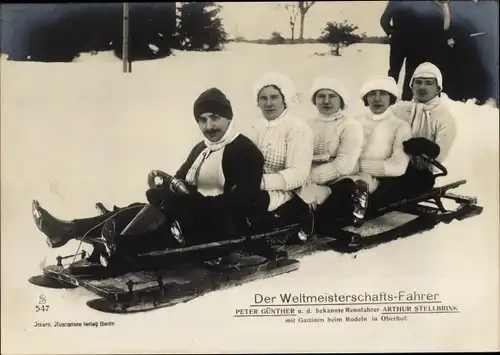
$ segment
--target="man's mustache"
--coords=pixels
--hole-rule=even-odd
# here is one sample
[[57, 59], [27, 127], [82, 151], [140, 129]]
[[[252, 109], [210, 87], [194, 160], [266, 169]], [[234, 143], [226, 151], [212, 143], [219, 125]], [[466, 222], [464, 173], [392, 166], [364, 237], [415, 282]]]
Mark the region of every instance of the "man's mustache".
[[205, 130], [205, 134], [214, 134], [218, 132], [220, 130], [214, 129], [210, 129], [212, 130]]

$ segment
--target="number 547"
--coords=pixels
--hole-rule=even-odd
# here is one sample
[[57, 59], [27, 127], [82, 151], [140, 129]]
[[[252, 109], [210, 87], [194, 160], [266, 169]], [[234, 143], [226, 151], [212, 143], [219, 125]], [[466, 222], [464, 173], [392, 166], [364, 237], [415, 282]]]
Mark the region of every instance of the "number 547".
[[45, 312], [49, 311], [49, 305], [36, 305], [36, 312]]

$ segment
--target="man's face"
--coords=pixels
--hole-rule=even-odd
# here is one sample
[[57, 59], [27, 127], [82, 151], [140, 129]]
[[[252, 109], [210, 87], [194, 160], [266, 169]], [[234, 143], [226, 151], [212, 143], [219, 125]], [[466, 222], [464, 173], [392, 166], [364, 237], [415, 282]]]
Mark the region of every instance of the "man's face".
[[338, 111], [341, 107], [342, 101], [340, 97], [335, 91], [328, 89], [322, 89], [317, 92], [315, 99], [315, 104], [319, 112], [324, 115], [331, 115]]
[[373, 90], [368, 93], [366, 97], [370, 110], [374, 114], [382, 114], [387, 110], [390, 105], [391, 97], [389, 93], [383, 90]]
[[209, 113], [203, 113], [197, 120], [200, 129], [203, 134], [209, 141], [213, 142], [217, 142], [223, 137], [227, 130], [231, 121], [231, 120], [217, 114]]
[[282, 114], [285, 109], [285, 104], [282, 96], [280, 91], [271, 86], [266, 86], [259, 92], [258, 97], [258, 105], [262, 112], [265, 118], [269, 120], [274, 120]]
[[413, 79], [412, 90], [415, 100], [422, 103], [426, 103], [436, 97], [440, 91], [436, 78], [420, 78], [418, 77]]

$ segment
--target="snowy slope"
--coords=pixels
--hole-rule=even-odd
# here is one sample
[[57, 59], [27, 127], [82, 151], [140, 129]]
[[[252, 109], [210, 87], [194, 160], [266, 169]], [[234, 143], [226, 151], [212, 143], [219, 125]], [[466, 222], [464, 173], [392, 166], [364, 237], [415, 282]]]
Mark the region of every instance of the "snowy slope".
[[[84, 290], [58, 291], [37, 289], [26, 281], [57, 255], [72, 254], [79, 243], [71, 243], [60, 250], [49, 250], [31, 218], [31, 200], [36, 199], [58, 217], [67, 219], [95, 214], [94, 202], [100, 201], [109, 206], [145, 201], [146, 175], [153, 168], [174, 172], [200, 135], [192, 115], [192, 104], [199, 93], [209, 87], [216, 86], [226, 92], [232, 103], [236, 118], [243, 128], [257, 113], [252, 91], [253, 82], [265, 71], [278, 70], [290, 74], [303, 96], [296, 113], [304, 116], [315, 112], [306, 94], [316, 75], [330, 72], [345, 82], [351, 96], [350, 113], [363, 109], [358, 93], [363, 81], [373, 75], [384, 75], [388, 68], [388, 46], [366, 44], [349, 47], [342, 57], [313, 56], [328, 49], [323, 45], [269, 46], [246, 44], [231, 44], [226, 51], [217, 53], [179, 53], [163, 60], [133, 63], [133, 74], [123, 75], [120, 62], [107, 53], [84, 57], [72, 64], [20, 63], [1, 60], [2, 282], [2, 334], [4, 353], [90, 352], [95, 351], [127, 352], [236, 351], [343, 351], [491, 349], [499, 346], [498, 331], [499, 266], [498, 199], [498, 109], [449, 102], [459, 125], [459, 137], [447, 164], [450, 174], [441, 183], [465, 178], [469, 182], [456, 193], [477, 196], [485, 211], [476, 218], [441, 226], [424, 234], [349, 256], [328, 252], [304, 258], [299, 271], [269, 280], [263, 280], [222, 292], [212, 293], [185, 304], [144, 314], [121, 316], [99, 314], [87, 308], [84, 302], [95, 297]], [[396, 291], [438, 292], [444, 304], [458, 305], [461, 314], [415, 316], [404, 323], [354, 324], [285, 324], [281, 318], [251, 319], [233, 319], [234, 309], [248, 306], [256, 293], [277, 295], [281, 292], [305, 292], [309, 294]], [[92, 328], [59, 330], [32, 328], [33, 320], [62, 321], [103, 320], [116, 322], [107, 335]], [[34, 308], [42, 291], [52, 308], [48, 314], [35, 313]]]

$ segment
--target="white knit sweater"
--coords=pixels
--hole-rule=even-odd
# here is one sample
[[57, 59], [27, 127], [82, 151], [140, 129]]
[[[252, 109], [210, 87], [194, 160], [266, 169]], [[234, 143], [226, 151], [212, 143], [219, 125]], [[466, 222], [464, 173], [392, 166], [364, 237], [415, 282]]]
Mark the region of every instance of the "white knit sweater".
[[409, 159], [403, 148], [403, 142], [411, 138], [411, 132], [409, 124], [393, 115], [391, 111], [387, 110], [383, 115], [374, 115], [371, 113], [357, 117], [363, 126], [364, 134], [364, 144], [359, 163], [359, 172], [366, 173], [374, 177], [393, 177], [403, 175], [406, 171]]
[[261, 185], [262, 189], [268, 191], [270, 198], [269, 212], [274, 210], [293, 197], [293, 193], [305, 183], [309, 176], [313, 155], [313, 149], [314, 139], [312, 131], [305, 121], [299, 119], [286, 110], [282, 115], [271, 121], [264, 118], [259, 118], [254, 122], [248, 135], [261, 150], [265, 159], [263, 180]]
[[341, 176], [352, 174], [354, 171], [362, 150], [364, 139], [362, 126], [358, 120], [346, 117], [341, 113], [330, 116], [319, 115], [307, 121], [314, 133], [314, 154], [311, 172], [311, 182], [322, 185], [332, 182]]
[[[435, 159], [441, 163], [446, 159], [457, 136], [457, 130], [456, 123], [451, 113], [442, 100], [438, 96], [428, 104], [420, 104], [410, 101], [401, 101], [392, 106], [391, 109], [396, 116], [404, 120], [410, 124], [413, 138], [422, 137], [436, 143], [440, 148], [440, 155]], [[413, 158], [412, 163], [419, 168], [430, 168], [425, 162]]]

